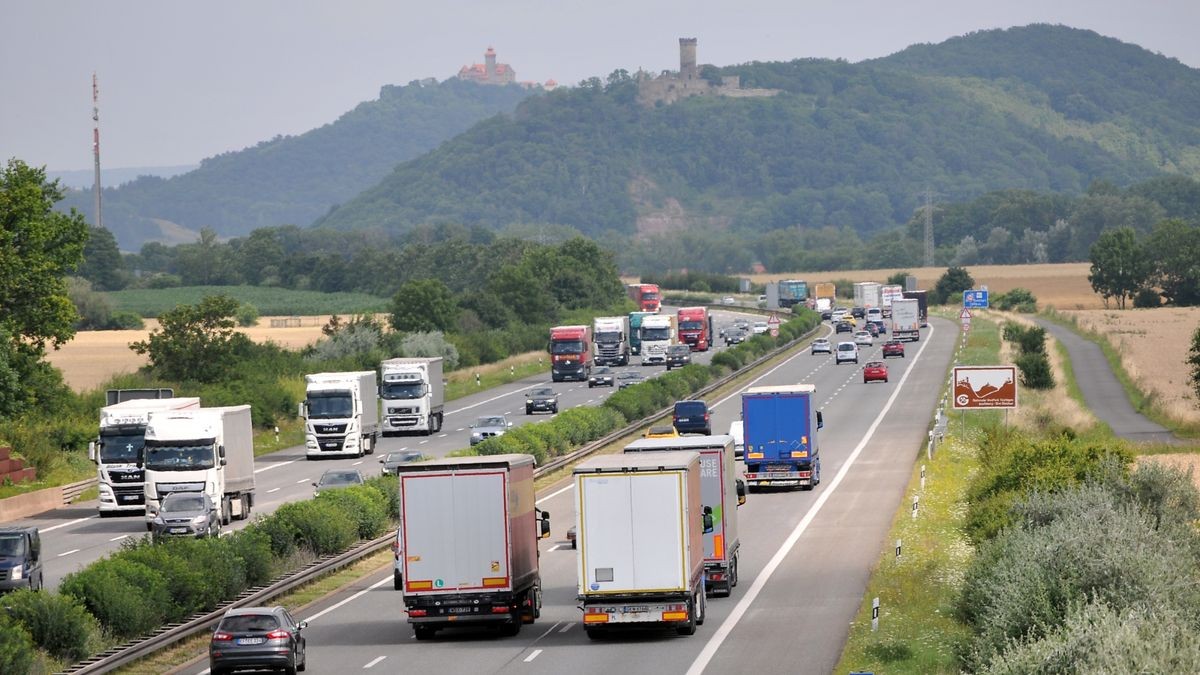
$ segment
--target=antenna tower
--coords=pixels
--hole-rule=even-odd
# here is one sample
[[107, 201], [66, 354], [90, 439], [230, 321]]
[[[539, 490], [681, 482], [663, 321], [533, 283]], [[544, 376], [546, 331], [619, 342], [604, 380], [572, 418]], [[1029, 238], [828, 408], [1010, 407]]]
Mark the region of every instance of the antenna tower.
[[934, 256], [935, 247], [934, 247], [933, 224], [932, 220], [933, 210], [933, 192], [928, 189], [924, 193], [925, 200], [924, 211], [924, 267], [932, 267], [935, 265]]
[[95, 177], [94, 188], [94, 226], [98, 228], [102, 227], [101, 196], [101, 180], [100, 157], [98, 98], [98, 85], [96, 73], [93, 72], [93, 111], [94, 131], [93, 144]]

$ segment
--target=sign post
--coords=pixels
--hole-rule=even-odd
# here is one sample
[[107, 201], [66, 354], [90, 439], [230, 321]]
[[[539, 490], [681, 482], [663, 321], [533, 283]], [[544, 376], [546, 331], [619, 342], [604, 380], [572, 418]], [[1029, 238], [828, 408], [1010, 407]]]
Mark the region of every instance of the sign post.
[[972, 316], [971, 312], [965, 306], [961, 311], [959, 317], [961, 321], [962, 326], [962, 330], [965, 332], [970, 330], [970, 324]]
[[771, 313], [767, 321], [769, 332], [772, 337], [778, 337], [779, 331], [780, 319], [776, 313]]
[[963, 304], [964, 308], [988, 309], [989, 305], [989, 293], [985, 286], [982, 290], [967, 290], [963, 291]]

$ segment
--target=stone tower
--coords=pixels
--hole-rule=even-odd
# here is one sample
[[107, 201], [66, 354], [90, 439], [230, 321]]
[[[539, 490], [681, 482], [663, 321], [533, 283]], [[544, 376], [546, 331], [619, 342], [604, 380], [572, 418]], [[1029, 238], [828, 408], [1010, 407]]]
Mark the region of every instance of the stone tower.
[[697, 38], [679, 38], [680, 52], [680, 78], [684, 80], [692, 80], [698, 77], [696, 53], [697, 42]]
[[495, 80], [497, 71], [496, 54], [495, 50], [490, 45], [485, 53], [485, 71], [486, 77], [489, 82]]

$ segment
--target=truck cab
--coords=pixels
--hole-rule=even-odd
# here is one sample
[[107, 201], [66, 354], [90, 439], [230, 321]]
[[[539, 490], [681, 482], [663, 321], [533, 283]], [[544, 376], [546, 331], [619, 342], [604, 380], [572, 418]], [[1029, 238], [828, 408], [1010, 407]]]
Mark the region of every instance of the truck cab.
[[439, 357], [402, 357], [386, 360], [381, 363], [381, 382], [379, 392], [383, 409], [383, 418], [381, 422], [381, 436], [406, 432], [417, 432], [427, 435], [440, 431], [443, 422], [444, 402], [443, 359]]
[[590, 376], [592, 357], [590, 327], [582, 325], [575, 326], [562, 326], [551, 328], [549, 348], [553, 382], [559, 382], [569, 379], [587, 381]]
[[711, 345], [713, 335], [711, 318], [706, 307], [689, 307], [680, 309], [677, 314], [679, 336], [680, 342], [688, 344], [693, 351], [707, 351]]
[[379, 431], [378, 392], [374, 370], [338, 373], [320, 373], [307, 375], [305, 399], [299, 406], [299, 416], [306, 420], [306, 453], [307, 457], [351, 456], [360, 457], [374, 452]]
[[667, 359], [667, 351], [669, 346], [674, 343], [675, 335], [675, 316], [653, 315], [643, 318], [641, 333], [642, 349], [642, 365], [666, 364]]

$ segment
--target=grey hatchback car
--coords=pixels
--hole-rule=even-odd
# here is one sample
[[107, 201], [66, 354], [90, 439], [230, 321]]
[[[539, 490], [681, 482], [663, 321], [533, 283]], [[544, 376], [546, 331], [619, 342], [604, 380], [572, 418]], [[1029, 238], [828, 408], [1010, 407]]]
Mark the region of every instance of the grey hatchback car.
[[220, 517], [217, 509], [209, 495], [203, 492], [172, 492], [163, 499], [161, 507], [149, 524], [152, 537], [156, 539], [177, 536], [204, 537], [217, 537], [220, 532]]
[[295, 620], [283, 606], [270, 607], [251, 607], [228, 610], [212, 634], [209, 652], [210, 672], [214, 675], [221, 675], [239, 670], [282, 669], [289, 674], [306, 669], [306, 642], [301, 633], [308, 623]]

